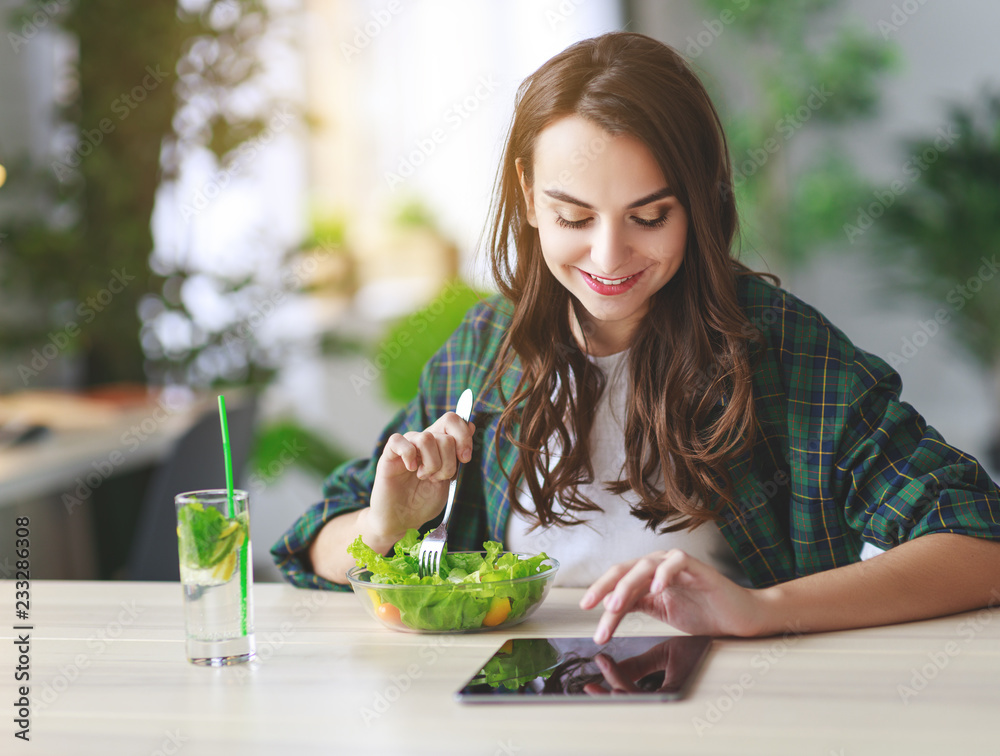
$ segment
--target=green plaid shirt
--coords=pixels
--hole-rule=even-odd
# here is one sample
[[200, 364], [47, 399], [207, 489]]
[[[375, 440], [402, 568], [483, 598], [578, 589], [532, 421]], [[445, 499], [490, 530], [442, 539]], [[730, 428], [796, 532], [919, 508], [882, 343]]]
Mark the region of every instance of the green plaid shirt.
[[[753, 380], [757, 429], [755, 446], [732, 469], [736, 500], [726, 505], [719, 527], [754, 586], [763, 587], [858, 561], [863, 541], [885, 549], [927, 533], [946, 532], [1000, 539], [1000, 492], [975, 459], [951, 447], [909, 404], [900, 401], [901, 379], [884, 361], [859, 349], [824, 316], [789, 293], [751, 275], [738, 280], [738, 298], [749, 320], [764, 333], [765, 345]], [[340, 588], [312, 573], [307, 554], [310, 543], [327, 519], [368, 505], [378, 459], [390, 434], [423, 429], [454, 407], [463, 388], [472, 387], [477, 398], [471, 419], [477, 426], [473, 460], [463, 468], [455, 513], [449, 528], [449, 545], [456, 550], [477, 550], [487, 538], [503, 542], [510, 503], [510, 491], [503, 470], [512, 468], [517, 450], [497, 432], [501, 406], [497, 390], [485, 391], [499, 347], [510, 320], [511, 305], [497, 296], [472, 308], [459, 328], [424, 368], [418, 396], [400, 411], [384, 431], [370, 458], [351, 461], [334, 471], [324, 483], [324, 499], [306, 511], [271, 551], [287, 580], [302, 587]], [[509, 397], [520, 376], [516, 368], [501, 379]]]

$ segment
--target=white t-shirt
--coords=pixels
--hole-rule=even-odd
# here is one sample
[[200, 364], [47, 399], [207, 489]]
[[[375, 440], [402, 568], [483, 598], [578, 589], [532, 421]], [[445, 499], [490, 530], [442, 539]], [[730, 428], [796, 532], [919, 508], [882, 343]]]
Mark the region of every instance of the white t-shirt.
[[[637, 503], [640, 497], [630, 490], [621, 495], [610, 494], [604, 488], [604, 482], [620, 480], [625, 465], [624, 424], [629, 385], [626, 351], [614, 355], [590, 358], [607, 377], [606, 386], [597, 404], [590, 442], [590, 456], [594, 471], [594, 483], [578, 487], [581, 493], [600, 506], [602, 511], [575, 513], [582, 522], [568, 527], [553, 526], [529, 531], [531, 523], [513, 510], [508, 520], [505, 538], [508, 549], [528, 553], [544, 552], [561, 562], [554, 584], [560, 586], [587, 587], [613, 565], [643, 556], [654, 551], [678, 548], [717, 569], [725, 575], [744, 585], [750, 584], [731, 549], [714, 522], [705, 522], [694, 530], [659, 534], [647, 528], [645, 522], [631, 515], [630, 505]], [[534, 504], [526, 487], [522, 487], [517, 494], [519, 503], [529, 511], [534, 511]], [[559, 449], [550, 443], [551, 457], [557, 457]]]

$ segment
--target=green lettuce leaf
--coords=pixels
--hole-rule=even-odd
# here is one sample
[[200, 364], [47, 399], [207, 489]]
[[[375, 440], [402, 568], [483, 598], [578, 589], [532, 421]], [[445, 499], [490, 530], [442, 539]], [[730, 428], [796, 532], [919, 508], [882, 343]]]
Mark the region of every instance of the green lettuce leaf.
[[481, 584], [480, 590], [376, 591], [380, 601], [392, 604], [399, 609], [402, 622], [411, 628], [434, 631], [447, 631], [480, 628], [494, 599], [509, 599], [511, 608], [505, 624], [522, 616], [543, 596], [545, 581], [509, 585], [500, 583], [518, 578], [533, 576], [551, 569], [551, 564], [543, 564], [549, 558], [544, 552], [526, 559], [519, 559], [515, 553], [503, 553], [503, 544], [493, 541], [484, 542], [484, 553], [443, 553], [438, 574], [420, 577], [418, 559], [421, 539], [417, 530], [411, 529], [395, 546], [392, 556], [383, 556], [367, 546], [360, 536], [346, 549], [359, 567], [370, 571], [370, 582], [374, 584], [439, 586]]
[[540, 677], [548, 679], [559, 660], [559, 655], [555, 648], [548, 640], [540, 638], [516, 638], [511, 640], [487, 662], [479, 676], [472, 680], [473, 684], [487, 684], [494, 688], [502, 686], [511, 690], [515, 690], [525, 683]]

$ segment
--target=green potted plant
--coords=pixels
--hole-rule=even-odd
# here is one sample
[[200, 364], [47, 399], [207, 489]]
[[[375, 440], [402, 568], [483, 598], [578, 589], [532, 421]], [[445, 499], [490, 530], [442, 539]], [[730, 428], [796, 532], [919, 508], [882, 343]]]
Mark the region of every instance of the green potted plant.
[[873, 226], [890, 242], [887, 246], [894, 270], [906, 273], [895, 277], [900, 286], [938, 304], [931, 327], [946, 328], [994, 378], [996, 389], [994, 412], [998, 414], [988, 456], [992, 469], [1000, 469], [1000, 345], [1000, 177], [1000, 92], [984, 95], [972, 106], [951, 106], [948, 124], [926, 137], [908, 141], [910, 181], [897, 181], [880, 192], [883, 220], [873, 219]]
[[264, 128], [260, 118], [217, 108], [196, 123], [179, 117], [178, 104], [200, 92], [209, 103], [219, 99], [215, 93], [235, 89], [259, 71], [258, 44], [267, 27], [268, 7], [260, 0], [207, 0], [188, 9], [171, 0], [126, 4], [109, 0], [93, 0], [85, 4], [28, 0], [7, 12], [8, 40], [17, 50], [40, 43], [40, 31], [58, 31], [76, 51], [72, 74], [65, 78], [60, 102], [54, 104], [57, 126], [70, 137], [42, 159], [20, 155], [4, 156], [9, 172], [3, 191], [18, 198], [0, 220], [0, 282], [7, 305], [0, 314], [0, 347], [18, 367], [11, 381], [13, 389], [58, 384], [55, 367], [72, 356], [79, 365], [73, 382], [88, 386], [120, 382], [160, 382], [149, 370], [159, 359], [143, 347], [141, 314], [157, 291], [178, 289], [176, 271], [154, 274], [149, 265], [153, 244], [151, 220], [158, 191], [176, 170], [179, 148], [195, 140], [218, 156], [233, 153]]
[[[741, 219], [741, 232], [748, 249], [761, 255], [775, 272], [788, 275], [806, 263], [819, 247], [839, 236], [843, 217], [871, 190], [858, 171], [843, 156], [841, 128], [873, 116], [878, 110], [880, 80], [897, 62], [896, 46], [844, 15], [842, 0], [700, 0], [705, 16], [697, 33], [690, 35], [680, 49], [697, 67], [709, 70], [710, 87], [717, 78], [721, 89], [717, 96], [729, 143], [735, 192]], [[740, 37], [738, 42], [730, 41], [729, 33]], [[813, 147], [800, 149], [812, 139]]]
[[174, 107], [175, 65], [190, 27], [178, 17], [176, 2], [164, 0], [126, 6], [102, 0], [85, 5], [34, 1], [6, 11], [10, 40], [17, 51], [42, 44], [40, 32], [58, 30], [76, 49], [75, 72], [55, 108], [56, 122], [69, 136], [42, 159], [14, 155], [4, 191], [17, 196], [13, 211], [0, 219], [0, 282], [5, 296], [19, 305], [7, 312], [7, 327], [0, 329], [0, 345], [22, 362], [11, 387], [22, 388], [58, 383], [53, 366], [72, 354], [79, 362], [78, 381], [84, 385], [143, 380], [143, 355], [139, 340], [138, 302], [155, 283], [147, 262], [152, 243], [149, 223], [158, 183], [161, 142], [170, 131]]

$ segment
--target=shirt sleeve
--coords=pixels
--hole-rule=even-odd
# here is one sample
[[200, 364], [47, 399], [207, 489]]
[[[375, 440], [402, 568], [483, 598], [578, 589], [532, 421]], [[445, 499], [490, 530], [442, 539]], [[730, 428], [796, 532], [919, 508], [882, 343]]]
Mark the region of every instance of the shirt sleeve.
[[784, 292], [780, 295], [782, 315], [778, 335], [787, 403], [793, 499], [789, 527], [801, 575], [857, 559], [861, 540], [884, 550], [928, 533], [946, 532], [1000, 540], [1000, 491], [977, 460], [948, 444], [911, 405], [900, 399], [902, 382], [897, 372], [881, 359], [858, 348], [821, 314]]
[[849, 522], [866, 541], [884, 550], [925, 534], [943, 532], [1000, 540], [1000, 491], [976, 459], [951, 446], [912, 406], [900, 400], [901, 382], [899, 375], [880, 359], [855, 348], [847, 389], [847, 422], [839, 444], [833, 476]]

